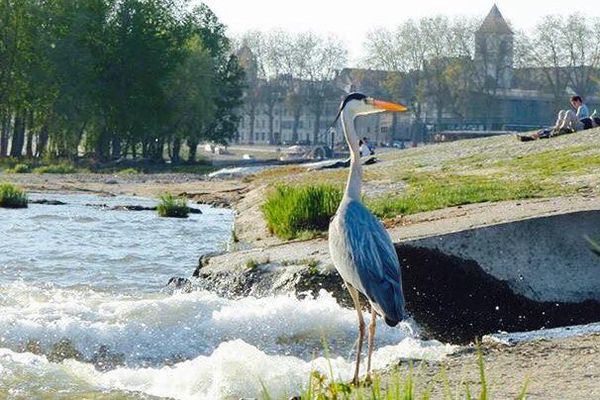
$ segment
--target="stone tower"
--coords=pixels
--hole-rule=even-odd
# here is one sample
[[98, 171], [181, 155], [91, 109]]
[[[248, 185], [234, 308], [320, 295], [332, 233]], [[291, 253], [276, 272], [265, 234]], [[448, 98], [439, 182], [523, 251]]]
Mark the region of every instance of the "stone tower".
[[511, 87], [514, 57], [514, 35], [512, 31], [495, 4], [475, 34], [475, 41], [476, 45], [475, 54], [475, 60], [480, 77], [482, 82], [487, 90], [503, 89], [507, 89]]

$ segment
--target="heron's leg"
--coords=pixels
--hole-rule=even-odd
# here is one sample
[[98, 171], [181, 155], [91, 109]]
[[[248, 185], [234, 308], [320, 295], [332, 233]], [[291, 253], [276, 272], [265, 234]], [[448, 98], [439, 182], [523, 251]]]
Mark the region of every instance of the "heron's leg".
[[374, 347], [374, 338], [376, 327], [376, 323], [377, 313], [371, 304], [371, 320], [368, 329], [368, 356], [367, 373], [367, 377], [370, 377], [371, 367], [371, 359]]
[[357, 310], [359, 326], [359, 334], [357, 343], [356, 362], [355, 371], [353, 381], [355, 385], [359, 385], [359, 379], [360, 361], [362, 349], [362, 345], [364, 337], [365, 331], [365, 324], [362, 313], [360, 304], [359, 295], [358, 291], [353, 287], [348, 284], [346, 285], [354, 303], [355, 309]]

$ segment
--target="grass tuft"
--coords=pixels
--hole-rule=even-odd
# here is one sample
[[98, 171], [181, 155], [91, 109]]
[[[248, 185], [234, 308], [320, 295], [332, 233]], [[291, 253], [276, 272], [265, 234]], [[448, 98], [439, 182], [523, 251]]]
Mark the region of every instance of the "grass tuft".
[[27, 208], [28, 204], [28, 198], [25, 192], [21, 189], [11, 184], [7, 183], [2, 183], [0, 186], [0, 207], [7, 208]]
[[303, 186], [295, 187], [287, 185], [279, 185], [267, 195], [267, 199], [261, 208], [266, 220], [269, 231], [281, 238], [287, 240], [302, 237], [313, 236], [327, 229], [331, 218], [335, 213], [342, 197], [342, 191], [330, 185]]
[[157, 208], [158, 214], [160, 217], [183, 218], [187, 218], [189, 213], [189, 209], [187, 205], [187, 201], [185, 198], [173, 196], [171, 193], [166, 193], [160, 197], [160, 202]]

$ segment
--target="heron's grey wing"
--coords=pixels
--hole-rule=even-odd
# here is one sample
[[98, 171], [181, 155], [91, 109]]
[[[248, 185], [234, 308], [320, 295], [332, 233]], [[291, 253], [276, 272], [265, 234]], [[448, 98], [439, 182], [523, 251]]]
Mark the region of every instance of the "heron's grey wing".
[[400, 266], [396, 252], [389, 235], [382, 224], [361, 202], [351, 201], [348, 205], [345, 213], [343, 223], [349, 252], [354, 265], [355, 275], [348, 282], [365, 294], [370, 301], [380, 308], [379, 312], [383, 312], [383, 316], [388, 320], [395, 322], [401, 321], [404, 317], [404, 300], [401, 282]]

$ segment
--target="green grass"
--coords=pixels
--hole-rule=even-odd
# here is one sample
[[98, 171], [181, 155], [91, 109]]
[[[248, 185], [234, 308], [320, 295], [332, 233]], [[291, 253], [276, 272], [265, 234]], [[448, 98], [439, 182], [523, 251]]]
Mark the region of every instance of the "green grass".
[[[440, 367], [439, 372], [434, 376], [428, 377], [419, 370], [415, 371], [411, 362], [407, 371], [403, 372], [397, 367], [385, 376], [374, 374], [369, 382], [363, 382], [358, 386], [330, 378], [335, 376], [330, 362], [328, 371], [329, 377], [318, 371], [313, 371], [310, 375], [307, 385], [300, 397], [303, 400], [426, 400], [437, 399], [452, 400], [457, 399], [476, 400], [489, 400], [493, 399], [487, 379], [482, 351], [479, 344], [477, 344], [477, 369], [479, 380], [473, 384], [478, 387], [478, 394], [474, 396], [472, 387], [467, 380], [463, 378], [462, 383], [452, 390], [445, 367]], [[526, 399], [529, 380], [526, 378], [519, 393], [515, 398], [519, 400]], [[262, 398], [271, 399], [268, 388], [262, 384]]]
[[44, 174], [71, 174], [79, 172], [83, 172], [76, 167], [72, 164], [64, 162], [63, 163], [44, 165], [33, 169], [33, 173]]
[[311, 185], [295, 187], [287, 185], [279, 185], [267, 194], [267, 199], [261, 208], [266, 220], [269, 231], [283, 239], [306, 238], [317, 235], [328, 228], [330, 219], [335, 213], [342, 197], [342, 191], [330, 185]]
[[157, 207], [157, 212], [160, 217], [183, 218], [187, 218], [189, 213], [189, 209], [187, 205], [187, 200], [182, 197], [175, 197], [170, 193], [166, 193], [160, 197], [160, 202]]
[[140, 171], [138, 169], [129, 167], [121, 170], [116, 171], [117, 174], [122, 175], [135, 175], [140, 173]]
[[367, 199], [368, 208], [381, 218], [388, 218], [400, 215], [406, 215], [460, 205], [487, 202], [555, 196], [570, 193], [569, 189], [554, 183], [526, 178], [516, 178], [508, 179], [495, 175], [482, 176], [433, 173], [415, 173], [403, 178], [408, 186], [403, 193], [389, 193], [383, 196]]
[[520, 171], [532, 175], [536, 175], [542, 178], [549, 178], [558, 177], [562, 175], [576, 175], [597, 172], [600, 167], [600, 154], [596, 148], [585, 145], [581, 145], [564, 149], [550, 150], [542, 152], [514, 157], [510, 159], [497, 162], [494, 166], [501, 167], [506, 167], [510, 170], [515, 171]]
[[0, 207], [7, 208], [27, 208], [28, 204], [28, 198], [25, 192], [21, 189], [11, 184], [7, 183], [2, 183], [0, 186]]

